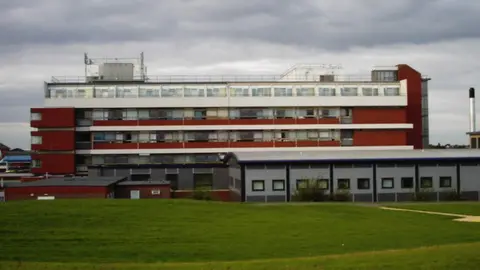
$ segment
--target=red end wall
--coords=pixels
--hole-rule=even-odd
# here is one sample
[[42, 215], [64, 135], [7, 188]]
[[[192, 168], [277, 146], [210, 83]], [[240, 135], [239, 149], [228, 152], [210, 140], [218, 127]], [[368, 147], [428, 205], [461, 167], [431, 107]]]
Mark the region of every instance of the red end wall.
[[6, 200], [36, 200], [38, 196], [55, 196], [56, 200], [58, 198], [106, 198], [110, 188], [104, 187], [57, 187], [53, 186], [51, 187], [7, 187], [5, 190]]
[[31, 113], [41, 113], [41, 120], [31, 121], [31, 127], [40, 128], [71, 128], [75, 127], [75, 110], [72, 106], [71, 108], [31, 108]]
[[407, 130], [355, 130], [353, 136], [353, 142], [354, 146], [396, 146], [407, 145]]
[[74, 174], [76, 169], [75, 166], [75, 153], [68, 154], [52, 153], [43, 153], [39, 154], [32, 154], [32, 160], [41, 160], [41, 168], [32, 168], [32, 174], [44, 174], [48, 173], [51, 174]]
[[427, 146], [423, 146], [422, 135], [422, 78], [420, 73], [414, 69], [407, 65], [403, 64], [398, 65], [398, 79], [401, 80], [407, 79], [407, 100], [408, 104], [406, 113], [407, 121], [413, 124], [413, 129], [407, 132], [407, 145], [413, 145], [415, 149], [422, 149]]
[[42, 136], [42, 144], [32, 144], [31, 147], [32, 150], [36, 150], [59, 151], [75, 151], [75, 130], [59, 130], [57, 131], [35, 131], [31, 132], [31, 136]]
[[361, 107], [354, 107], [352, 110], [352, 124], [388, 124], [407, 123], [407, 119], [406, 108], [383, 108]]

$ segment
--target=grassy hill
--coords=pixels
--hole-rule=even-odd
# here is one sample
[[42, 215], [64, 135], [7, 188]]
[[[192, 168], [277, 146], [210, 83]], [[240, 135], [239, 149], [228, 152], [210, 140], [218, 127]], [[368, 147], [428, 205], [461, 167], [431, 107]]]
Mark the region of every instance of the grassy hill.
[[[0, 204], [0, 269], [217, 269], [386, 269], [416, 269], [411, 266], [431, 265], [436, 269], [476, 269], [480, 262], [478, 251], [480, 247], [480, 223], [453, 222], [450, 217], [382, 210], [375, 207], [367, 207], [348, 204], [266, 205], [238, 204], [176, 200], [59, 200], [51, 201], [11, 202]], [[454, 204], [459, 213], [465, 207], [470, 212], [480, 209], [480, 204]], [[450, 213], [456, 210], [449, 206]]]

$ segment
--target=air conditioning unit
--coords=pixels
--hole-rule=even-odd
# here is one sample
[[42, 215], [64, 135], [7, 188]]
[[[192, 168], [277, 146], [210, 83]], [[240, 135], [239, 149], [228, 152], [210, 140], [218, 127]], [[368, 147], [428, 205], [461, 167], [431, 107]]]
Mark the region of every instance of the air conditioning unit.
[[334, 82], [335, 80], [335, 75], [330, 74], [328, 75], [320, 75], [320, 82]]

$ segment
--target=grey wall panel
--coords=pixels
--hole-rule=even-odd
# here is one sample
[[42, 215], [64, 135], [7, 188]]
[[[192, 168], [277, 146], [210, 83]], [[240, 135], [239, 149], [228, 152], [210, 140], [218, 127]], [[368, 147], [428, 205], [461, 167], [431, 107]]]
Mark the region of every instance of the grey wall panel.
[[396, 200], [396, 193], [380, 193], [382, 194], [378, 194], [377, 198], [378, 202], [395, 202]]
[[151, 169], [147, 168], [132, 168], [131, 171], [132, 174], [151, 174]]
[[480, 191], [480, 166], [467, 166], [461, 165], [460, 168], [460, 175], [461, 181], [460, 183], [461, 187], [461, 191]]
[[[241, 170], [240, 168], [231, 166], [231, 167], [228, 168], [228, 175], [234, 179], [233, 181], [233, 185], [231, 187], [229, 184], [229, 188], [232, 189], [240, 190], [241, 188]], [[229, 182], [230, 184], [230, 181]]]
[[251, 196], [246, 196], [246, 202], [266, 202], [266, 196], [262, 195], [254, 195], [256, 196], [249, 195]]
[[367, 194], [359, 193], [361, 194], [352, 194], [352, 200], [355, 202], [373, 202], [373, 193]]
[[[410, 177], [415, 179], [415, 168], [413, 165], [410, 167], [385, 167], [377, 166], [377, 194], [386, 193], [410, 193], [415, 191], [415, 180], [413, 180], [413, 188], [409, 189], [410, 188], [402, 188], [401, 183], [401, 179], [404, 177]], [[394, 189], [388, 188], [382, 188], [382, 178], [394, 178]]]
[[107, 177], [116, 176], [116, 169], [110, 168], [102, 168], [101, 171], [102, 176]]
[[166, 180], [165, 177], [165, 169], [163, 168], [152, 168], [151, 171], [151, 176], [152, 180], [158, 180], [156, 181], [162, 180]]
[[[450, 166], [446, 167], [442, 166], [419, 166], [419, 177], [432, 177], [433, 179], [433, 190], [438, 191], [450, 191], [456, 189], [457, 184], [456, 183], [457, 179], [456, 174], [456, 166]], [[440, 177], [451, 177], [452, 179], [452, 183], [451, 187], [444, 188], [440, 188]], [[420, 180], [419, 178], [419, 183], [421, 186]]]
[[[330, 180], [330, 176], [329, 165], [325, 168], [312, 168], [308, 167], [302, 168], [298, 166], [292, 166], [290, 169], [290, 186], [291, 194], [294, 195], [296, 191], [297, 184], [297, 180], [310, 179], [326, 179]], [[328, 189], [325, 193], [329, 193]]]
[[130, 169], [118, 168], [116, 169], [115, 170], [115, 176], [129, 176], [129, 181], [130, 179], [131, 171]]
[[91, 177], [95, 177], [102, 176], [101, 171], [99, 168], [88, 168], [88, 176]]
[[181, 190], [192, 190], [194, 189], [194, 185], [193, 170], [190, 168], [180, 168], [178, 171], [179, 176], [178, 177], [178, 189]]
[[286, 202], [286, 195], [281, 196], [273, 195], [271, 196], [266, 196], [266, 202]]
[[[358, 194], [371, 194], [373, 191], [373, 167], [367, 168], [337, 168], [336, 169], [334, 165], [333, 171], [334, 179], [333, 184], [334, 182], [334, 191], [338, 189], [338, 179], [343, 178], [350, 179], [350, 192]], [[357, 178], [366, 178], [370, 179], [370, 189], [358, 189], [357, 182]]]
[[[278, 196], [285, 195], [287, 191], [273, 191], [273, 180], [286, 180], [286, 166], [279, 167], [272, 169], [249, 169], [247, 165], [245, 171], [246, 191], [246, 196]], [[252, 180], [264, 180], [265, 186], [265, 191], [252, 191]]]
[[227, 168], [213, 168], [213, 189], [228, 189], [229, 187], [229, 169]]

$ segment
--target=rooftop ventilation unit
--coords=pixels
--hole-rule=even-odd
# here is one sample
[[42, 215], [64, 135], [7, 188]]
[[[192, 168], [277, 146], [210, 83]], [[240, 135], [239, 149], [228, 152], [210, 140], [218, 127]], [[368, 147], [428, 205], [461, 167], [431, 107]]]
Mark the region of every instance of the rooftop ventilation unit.
[[320, 82], [334, 82], [335, 80], [335, 75], [331, 74], [327, 74], [329, 75], [320, 75]]

